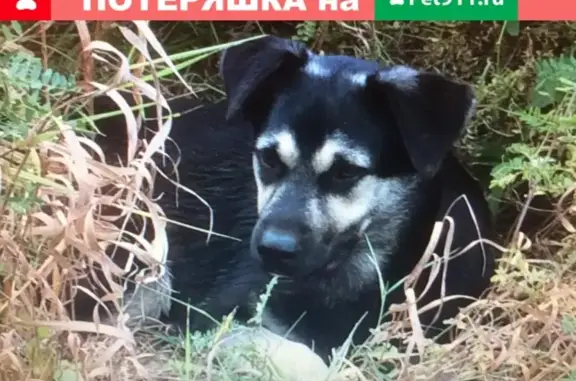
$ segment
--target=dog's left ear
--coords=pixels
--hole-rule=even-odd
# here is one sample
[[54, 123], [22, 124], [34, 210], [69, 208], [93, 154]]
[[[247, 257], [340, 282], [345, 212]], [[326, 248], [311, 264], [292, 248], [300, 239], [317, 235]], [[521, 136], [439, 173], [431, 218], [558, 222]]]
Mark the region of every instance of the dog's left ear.
[[222, 53], [220, 68], [220, 74], [223, 79], [228, 100], [227, 119], [241, 113], [245, 118], [253, 120], [266, 111], [272, 99], [281, 88], [290, 81], [290, 76], [307, 63], [309, 53], [305, 45], [298, 41], [271, 36], [260, 38], [232, 46]]
[[434, 176], [440, 167], [442, 162], [464, 130], [475, 109], [475, 98], [472, 88], [468, 85], [454, 81], [442, 75], [430, 72], [420, 72], [407, 67], [396, 67], [388, 69], [384, 69], [369, 77], [367, 81], [367, 88], [372, 95], [377, 95], [377, 102], [386, 102], [399, 130], [412, 163], [417, 171], [426, 176]]

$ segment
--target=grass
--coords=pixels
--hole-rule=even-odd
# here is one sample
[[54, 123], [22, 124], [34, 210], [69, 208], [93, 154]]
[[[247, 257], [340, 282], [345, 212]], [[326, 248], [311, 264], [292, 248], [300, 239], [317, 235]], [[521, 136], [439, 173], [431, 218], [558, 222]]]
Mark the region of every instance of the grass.
[[[576, 24], [567, 22], [545, 23], [287, 22], [183, 23], [77, 23], [4, 24], [0, 26], [0, 189], [3, 218], [0, 230], [0, 267], [3, 291], [0, 297], [0, 380], [223, 380], [288, 379], [251, 349], [226, 351], [216, 357], [216, 342], [226, 332], [242, 329], [229, 319], [218, 330], [202, 336], [191, 332], [183, 340], [169, 335], [162, 326], [142, 331], [123, 319], [87, 323], [69, 319], [64, 310], [71, 284], [81, 283], [75, 290], [93, 292], [98, 297], [116, 301], [126, 285], [112, 281], [112, 290], [89, 289], [85, 275], [98, 266], [106, 276], [124, 276], [123, 266], [113, 266], [102, 250], [119, 241], [151, 269], [137, 279], [152, 281], [162, 276], [158, 263], [164, 262], [163, 231], [168, 222], [149, 195], [145, 180], [157, 170], [149, 158], [161, 150], [170, 126], [165, 121], [156, 140], [146, 147], [131, 139], [126, 166], [106, 161], [89, 137], [90, 121], [101, 116], [81, 117], [74, 113], [96, 93], [109, 89], [113, 99], [121, 88], [136, 89], [165, 99], [190, 92], [208, 100], [222, 97], [215, 53], [231, 41], [272, 33], [303, 40], [318, 51], [338, 52], [445, 72], [475, 84], [479, 108], [466, 137], [459, 143], [459, 152], [487, 189], [505, 253], [487, 298], [474, 303], [453, 320], [464, 331], [453, 344], [441, 346], [423, 340], [410, 303], [392, 308], [395, 319], [376, 330], [372, 338], [346, 359], [340, 357], [332, 373], [332, 380], [576, 380], [576, 273], [576, 226], [574, 221], [576, 180], [576, 59], [572, 58]], [[119, 228], [134, 214], [148, 217], [158, 238], [151, 243], [127, 236]], [[385, 344], [392, 337], [405, 337], [412, 350], [401, 352]], [[126, 123], [129, 131], [137, 129], [136, 120]], [[262, 362], [247, 367], [245, 360]], [[123, 212], [116, 216], [109, 213], [111, 209]]]

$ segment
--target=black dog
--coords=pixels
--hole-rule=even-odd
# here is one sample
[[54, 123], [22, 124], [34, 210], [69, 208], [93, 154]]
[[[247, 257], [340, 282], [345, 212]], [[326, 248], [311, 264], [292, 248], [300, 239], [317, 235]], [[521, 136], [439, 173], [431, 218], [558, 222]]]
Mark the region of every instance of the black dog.
[[[155, 176], [154, 194], [169, 220], [193, 226], [200, 230], [192, 230], [185, 226], [169, 223], [167, 227], [169, 246], [166, 276], [158, 282], [141, 286], [136, 293], [134, 281], [128, 281], [125, 296], [127, 312], [138, 321], [142, 318], [163, 319], [186, 328], [187, 317], [191, 316], [189, 329], [203, 331], [213, 327], [223, 316], [237, 309], [236, 318], [244, 322], [253, 316], [253, 299], [270, 278], [257, 259], [250, 256], [249, 239], [238, 239], [249, 237], [257, 216], [255, 199], [246, 196], [254, 193], [250, 163], [251, 138], [245, 134], [250, 131], [244, 123], [224, 123], [225, 104], [203, 107], [196, 99], [184, 98], [169, 101], [171, 113], [183, 115], [174, 118], [170, 139], [166, 143], [166, 155], [154, 155], [154, 162], [164, 174]], [[126, 151], [127, 139], [125, 117], [122, 114], [97, 120], [95, 124], [100, 133], [94, 140], [103, 149], [107, 163], [127, 164]], [[91, 321], [95, 307], [101, 315], [107, 312], [88, 295], [76, 293], [73, 311], [76, 319]], [[142, 108], [145, 119], [138, 138], [149, 142], [158, 130], [157, 112], [155, 105]], [[99, 96], [94, 99], [94, 115], [120, 110], [115, 102], [107, 96]], [[145, 226], [145, 237], [151, 241], [154, 237], [150, 222], [146, 224], [137, 216], [132, 216], [126, 229], [139, 234]], [[110, 247], [107, 253], [120, 268], [126, 267], [129, 253], [122, 247]], [[93, 284], [107, 285], [106, 279], [95, 271], [98, 279], [82, 278], [80, 284], [101, 297], [105, 292]], [[136, 258], [131, 273], [135, 273], [146, 266]], [[173, 185], [176, 181], [193, 190], [195, 196]], [[132, 96], [120, 93], [130, 106], [136, 106]], [[214, 233], [207, 242], [206, 232], [211, 228]], [[114, 304], [106, 303], [107, 310], [113, 310]], [[211, 222], [210, 206], [213, 210], [214, 217]], [[179, 160], [177, 169], [173, 160]], [[152, 103], [145, 96], [145, 103]]]
[[[281, 276], [267, 305], [263, 325], [280, 335], [290, 332], [288, 337], [311, 346], [326, 359], [332, 348], [342, 345], [358, 321], [363, 320], [353, 337], [355, 343], [363, 342], [377, 322], [383, 301], [381, 281], [392, 286], [409, 274], [420, 260], [429, 241], [434, 224], [448, 215], [454, 222], [454, 233], [447, 237], [449, 223], [444, 224], [443, 235], [435, 251], [441, 256], [445, 243], [453, 253], [482, 238], [492, 238], [490, 215], [481, 188], [451, 153], [473, 112], [475, 101], [471, 88], [437, 74], [420, 72], [404, 66], [381, 67], [378, 63], [345, 56], [315, 55], [298, 42], [269, 36], [229, 48], [222, 57], [221, 70], [228, 101], [206, 106], [174, 120], [172, 136], [183, 152], [179, 170], [181, 183], [199, 193], [213, 208], [216, 232], [241, 238], [241, 243], [215, 236], [207, 246], [205, 234], [177, 228], [168, 231], [170, 246], [170, 268], [174, 298], [192, 302], [219, 318], [237, 305], [243, 306], [242, 320], [249, 315], [254, 294], [260, 291], [271, 273]], [[447, 295], [480, 296], [488, 286], [495, 267], [496, 250], [486, 244], [479, 243], [448, 262], [445, 284], [441, 282], [443, 268], [419, 306]], [[196, 198], [180, 191], [178, 208], [174, 203], [174, 187], [161, 179], [156, 191], [165, 193], [160, 202], [170, 218], [207, 229], [209, 216], [205, 205]], [[469, 299], [454, 299], [419, 316], [430, 337], [444, 330], [443, 320], [455, 315], [458, 309], [470, 303]], [[167, 321], [186, 323], [186, 308], [174, 302]], [[403, 301], [402, 287], [386, 296], [385, 304]], [[417, 295], [425, 288], [429, 272], [425, 270], [415, 288]]]

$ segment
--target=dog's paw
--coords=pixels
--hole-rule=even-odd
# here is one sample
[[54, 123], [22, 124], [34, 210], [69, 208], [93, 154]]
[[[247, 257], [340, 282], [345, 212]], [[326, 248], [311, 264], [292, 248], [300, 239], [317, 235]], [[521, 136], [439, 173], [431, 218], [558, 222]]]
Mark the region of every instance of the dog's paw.
[[219, 342], [216, 356], [224, 356], [229, 364], [233, 360], [235, 370], [243, 369], [251, 373], [255, 372], [263, 376], [263, 379], [272, 379], [282, 381], [327, 381], [329, 371], [328, 367], [321, 358], [305, 345], [291, 341], [262, 328], [254, 328], [242, 327], [225, 335]]

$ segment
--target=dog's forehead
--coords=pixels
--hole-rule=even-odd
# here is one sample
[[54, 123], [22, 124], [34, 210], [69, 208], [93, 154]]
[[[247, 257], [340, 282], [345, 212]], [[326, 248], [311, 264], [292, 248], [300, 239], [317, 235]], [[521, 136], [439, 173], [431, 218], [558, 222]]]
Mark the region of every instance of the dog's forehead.
[[302, 70], [307, 76], [314, 78], [325, 78], [338, 79], [342, 81], [347, 81], [352, 85], [362, 86], [367, 76], [375, 73], [380, 69], [380, 65], [376, 62], [357, 58], [349, 56], [331, 55], [310, 55], [309, 60]]
[[326, 56], [312, 55], [309, 61], [298, 74], [291, 78], [290, 85], [282, 90], [278, 95], [270, 111], [266, 122], [261, 131], [258, 145], [262, 146], [275, 144], [286, 162], [295, 163], [300, 159], [308, 162], [313, 161], [325, 163], [317, 167], [324, 169], [336, 154], [349, 158], [361, 165], [370, 165], [382, 147], [383, 128], [375, 121], [367, 104], [365, 89], [367, 77], [376, 73], [380, 67], [378, 63], [345, 56]]

